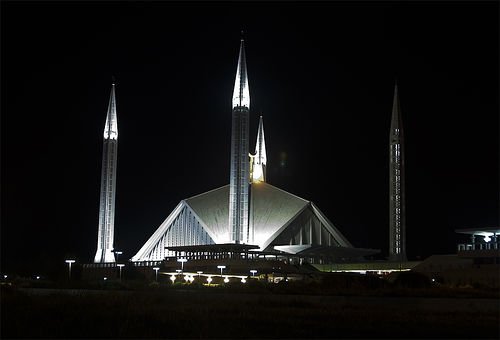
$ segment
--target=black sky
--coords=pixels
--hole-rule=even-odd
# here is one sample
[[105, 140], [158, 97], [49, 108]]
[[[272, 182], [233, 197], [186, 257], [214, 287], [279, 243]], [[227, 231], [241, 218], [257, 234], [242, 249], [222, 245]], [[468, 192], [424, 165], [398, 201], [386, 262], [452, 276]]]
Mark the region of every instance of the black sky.
[[458, 238], [455, 228], [496, 226], [499, 222], [498, 73], [498, 2], [322, 2], [318, 3], [168, 2], [3, 2], [2, 6], [1, 151], [2, 197], [1, 270], [31, 273], [50, 270], [51, 263], [61, 263], [69, 254], [86, 263], [93, 258], [96, 245], [103, 130], [112, 75], [116, 76], [119, 132], [115, 245], [130, 259], [182, 199], [228, 184], [232, 92], [241, 30], [245, 31], [251, 102], [251, 146], [255, 141], [259, 113], [263, 113], [268, 155], [268, 182], [315, 203], [356, 247], [377, 248], [388, 254], [388, 146], [394, 79], [398, 79], [406, 142], [407, 248], [410, 259], [454, 252]]

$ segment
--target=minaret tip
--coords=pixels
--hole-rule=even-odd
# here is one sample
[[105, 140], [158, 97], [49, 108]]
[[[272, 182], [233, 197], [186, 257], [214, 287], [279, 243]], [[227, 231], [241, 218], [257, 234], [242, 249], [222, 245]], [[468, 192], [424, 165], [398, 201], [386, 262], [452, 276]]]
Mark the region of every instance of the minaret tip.
[[233, 99], [232, 103], [234, 108], [239, 106], [241, 107], [245, 106], [248, 110], [250, 106], [250, 98], [249, 93], [247, 72], [246, 68], [245, 53], [244, 43], [243, 39], [241, 40], [239, 56], [234, 88], [233, 93]]

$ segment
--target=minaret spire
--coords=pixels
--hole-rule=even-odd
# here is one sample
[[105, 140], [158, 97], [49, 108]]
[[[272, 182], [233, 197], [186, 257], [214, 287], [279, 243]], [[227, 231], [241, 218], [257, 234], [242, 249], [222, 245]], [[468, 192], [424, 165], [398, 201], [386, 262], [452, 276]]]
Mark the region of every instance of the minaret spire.
[[115, 203], [116, 181], [117, 159], [117, 141], [118, 137], [117, 120], [115, 90], [115, 83], [113, 79], [104, 132], [103, 151], [101, 181], [100, 201], [98, 234], [97, 249], [94, 261], [96, 263], [108, 263], [115, 262], [115, 258], [113, 253], [114, 247], [114, 221]]
[[403, 127], [399, 99], [397, 81], [395, 84], [393, 104], [390, 132], [390, 236], [389, 259], [396, 261], [406, 261], [406, 241], [405, 205], [404, 170], [404, 144]]
[[116, 110], [115, 87], [115, 83], [113, 80], [111, 91], [108, 108], [104, 132], [104, 139], [118, 139], [117, 118]]
[[250, 100], [245, 56], [244, 41], [245, 40], [241, 39], [239, 56], [232, 102], [232, 124], [231, 147], [230, 182], [229, 213], [229, 225], [231, 241], [235, 243], [248, 243], [249, 183], [250, 177], [249, 164], [249, 114]]
[[263, 121], [262, 114], [259, 119], [259, 123], [256, 143], [255, 152], [255, 156], [253, 156], [252, 177], [253, 182], [266, 182], [266, 169], [267, 159], [265, 141], [264, 134]]
[[250, 101], [248, 81], [247, 74], [246, 61], [244, 44], [244, 40], [245, 39], [241, 38], [240, 49], [237, 70], [234, 87], [232, 105], [233, 109], [238, 106], [243, 107], [250, 108]]

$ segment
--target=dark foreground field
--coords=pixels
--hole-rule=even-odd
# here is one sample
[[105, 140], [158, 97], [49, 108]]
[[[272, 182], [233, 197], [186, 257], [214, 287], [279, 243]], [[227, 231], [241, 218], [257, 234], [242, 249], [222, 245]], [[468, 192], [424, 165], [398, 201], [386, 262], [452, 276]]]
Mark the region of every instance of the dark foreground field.
[[365, 296], [332, 296], [275, 294], [266, 292], [237, 292], [221, 289], [164, 289], [133, 291], [27, 289], [26, 290], [2, 290], [1, 338], [213, 338], [495, 338], [499, 338], [499, 300], [495, 298], [452, 298]]

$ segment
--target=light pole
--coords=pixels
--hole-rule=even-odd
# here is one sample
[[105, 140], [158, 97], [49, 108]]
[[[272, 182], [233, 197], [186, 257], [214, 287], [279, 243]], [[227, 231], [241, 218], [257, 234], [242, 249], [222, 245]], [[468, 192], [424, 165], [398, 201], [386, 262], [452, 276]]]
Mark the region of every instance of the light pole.
[[65, 260], [65, 261], [68, 265], [68, 275], [70, 281], [71, 279], [71, 267], [72, 263], [75, 263], [75, 260], [69, 259]]
[[153, 267], [153, 269], [155, 272], [155, 279], [157, 283], [158, 280], [158, 270], [161, 268], [157, 267]]
[[122, 276], [122, 268], [126, 265], [122, 264], [117, 264], [117, 265], [119, 268], [119, 279], [121, 282]]
[[185, 258], [181, 258], [176, 261], [181, 263], [181, 272], [183, 272], [183, 267], [185, 262], [187, 262], [187, 259]]
[[252, 273], [252, 276], [255, 276], [255, 273], [257, 273], [257, 270], [253, 270], [255, 269], [249, 271]]
[[115, 255], [115, 259], [118, 263], [119, 254], [120, 255], [124, 253], [121, 251], [114, 251]]
[[217, 268], [220, 269], [221, 273], [220, 275], [222, 278], [222, 272], [224, 268], [225, 270], [226, 266], [224, 265], [218, 265]]
[[200, 274], [204, 273], [202, 272], [204, 271], [197, 271], [198, 277], [198, 281], [200, 281]]

